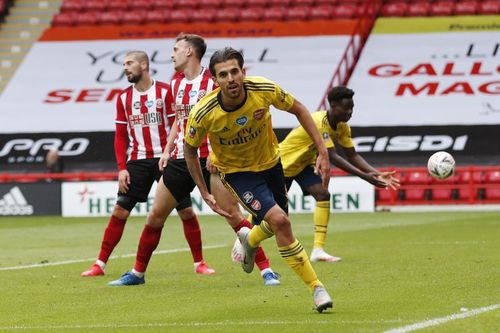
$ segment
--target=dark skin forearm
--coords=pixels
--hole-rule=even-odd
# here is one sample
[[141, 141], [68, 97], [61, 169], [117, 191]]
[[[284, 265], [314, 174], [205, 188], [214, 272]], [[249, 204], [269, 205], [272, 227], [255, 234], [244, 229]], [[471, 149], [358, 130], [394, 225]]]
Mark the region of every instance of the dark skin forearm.
[[380, 180], [375, 177], [380, 173], [374, 169], [365, 161], [361, 158], [362, 162], [369, 166], [369, 171], [366, 171], [357, 165], [361, 165], [363, 168], [367, 168], [362, 164], [359, 164], [359, 159], [353, 159], [356, 164], [351, 163], [351, 160], [345, 160], [344, 158], [337, 154], [335, 148], [329, 148], [328, 150], [330, 162], [331, 163], [344, 171], [357, 176], [366, 181], [378, 187], [385, 187], [386, 183]]
[[378, 170], [374, 168], [360, 155], [356, 152], [354, 148], [344, 148], [344, 151], [349, 162], [356, 167], [364, 172], [369, 173], [374, 173], [378, 174], [379, 172]]

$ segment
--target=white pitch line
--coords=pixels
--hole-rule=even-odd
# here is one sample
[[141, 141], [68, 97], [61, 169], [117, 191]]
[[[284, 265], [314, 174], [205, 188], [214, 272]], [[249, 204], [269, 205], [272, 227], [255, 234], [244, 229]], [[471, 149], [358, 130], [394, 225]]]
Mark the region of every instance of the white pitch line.
[[[33, 264], [16, 266], [8, 267], [0, 267], [0, 271], [17, 270], [43, 267], [64, 265], [90, 261], [95, 261], [97, 258], [89, 258], [87, 259], [78, 259], [62, 261], [42, 263]], [[169, 253], [186, 252], [191, 250], [188, 248], [177, 248], [179, 249], [162, 250], [156, 251], [152, 254], [165, 254]], [[124, 258], [135, 257], [136, 253], [131, 254], [127, 254], [118, 256], [111, 256], [110, 259]], [[203, 249], [210, 249], [221, 248], [229, 245], [213, 245], [211, 246], [204, 246]]]
[[434, 326], [440, 325], [449, 321], [475, 316], [482, 313], [495, 310], [500, 309], [500, 304], [496, 304], [488, 306], [470, 310], [465, 312], [457, 313], [447, 316], [439, 318], [432, 319], [410, 325], [397, 328], [386, 331], [383, 333], [404, 333], [413, 331], [429, 327]]
[[0, 326], [0, 330], [34, 330], [49, 329], [54, 330], [58, 329], [62, 330], [79, 329], [97, 329], [142, 328], [180, 327], [207, 327], [234, 326], [267, 325], [308, 325], [315, 324], [319, 325], [340, 324], [348, 325], [357, 324], [375, 324], [401, 322], [401, 320], [345, 320], [341, 321], [333, 319], [334, 320], [324, 320], [278, 321], [233, 321], [229, 320], [214, 322], [207, 322], [163, 323], [124, 324], [106, 324], [84, 325], [57, 325], [35, 326]]

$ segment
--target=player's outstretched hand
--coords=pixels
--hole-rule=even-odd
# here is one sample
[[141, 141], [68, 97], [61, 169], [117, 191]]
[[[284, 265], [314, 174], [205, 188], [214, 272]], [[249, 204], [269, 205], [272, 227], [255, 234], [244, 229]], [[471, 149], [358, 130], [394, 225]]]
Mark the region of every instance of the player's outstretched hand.
[[212, 194], [208, 194], [203, 196], [204, 201], [206, 202], [213, 211], [222, 216], [227, 218], [231, 217], [231, 215], [220, 207], [217, 203], [215, 199]]
[[376, 177], [380, 180], [382, 181], [387, 185], [385, 186], [394, 190], [398, 188], [400, 185], [400, 180], [393, 175], [397, 172], [394, 170], [392, 171], [386, 172], [382, 172]]
[[126, 170], [121, 170], [118, 175], [119, 190], [121, 193], [125, 193], [128, 191], [130, 182], [130, 176], [129, 172], [125, 169]]

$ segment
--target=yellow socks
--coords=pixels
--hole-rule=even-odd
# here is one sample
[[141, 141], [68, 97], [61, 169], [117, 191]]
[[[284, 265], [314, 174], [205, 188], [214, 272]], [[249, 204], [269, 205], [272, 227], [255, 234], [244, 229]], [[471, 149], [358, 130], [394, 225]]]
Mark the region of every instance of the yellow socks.
[[255, 225], [250, 231], [248, 240], [250, 246], [255, 247], [259, 246], [259, 245], [262, 241], [271, 237], [274, 235], [269, 225], [266, 221], [262, 221], [259, 225]]
[[316, 203], [316, 207], [313, 215], [314, 227], [314, 239], [313, 248], [324, 248], [325, 241], [327, 232], [327, 227], [329, 222], [330, 212], [330, 201], [320, 201]]
[[289, 245], [278, 248], [282, 257], [284, 258], [287, 263], [304, 282], [309, 288], [311, 292], [313, 291], [315, 286], [324, 286], [318, 279], [316, 273], [313, 268], [310, 262], [307, 254], [298, 240], [296, 240]]

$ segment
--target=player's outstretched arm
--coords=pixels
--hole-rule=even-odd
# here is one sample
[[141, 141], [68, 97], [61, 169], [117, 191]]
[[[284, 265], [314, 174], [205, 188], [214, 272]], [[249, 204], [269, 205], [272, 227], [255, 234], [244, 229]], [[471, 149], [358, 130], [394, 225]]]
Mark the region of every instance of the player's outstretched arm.
[[324, 188], [328, 188], [330, 177], [330, 164], [328, 156], [328, 152], [324, 144], [320, 134], [312, 118], [310, 113], [307, 109], [302, 103], [297, 100], [295, 100], [290, 110], [287, 111], [296, 116], [299, 122], [308, 134], [312, 139], [316, 147], [318, 152], [318, 156], [316, 162], [315, 170], [321, 174], [322, 180], [322, 184]]
[[218, 214], [224, 217], [230, 217], [230, 214], [221, 208], [220, 208], [215, 199], [209, 192], [203, 177], [203, 175], [196, 148], [186, 143], [184, 145], [184, 151], [186, 163], [189, 171], [193, 180], [199, 189], [201, 195], [204, 200], [209, 206], [210, 208]]
[[371, 182], [375, 186], [395, 189], [400, 186], [399, 178], [398, 180], [394, 175], [397, 171], [382, 172], [376, 169], [369, 164], [361, 155], [357, 153], [354, 147], [348, 148], [343, 147], [345, 153], [350, 163], [363, 172], [367, 174], [372, 178], [383, 184], [384, 185]]

